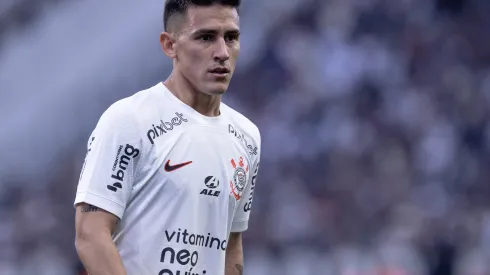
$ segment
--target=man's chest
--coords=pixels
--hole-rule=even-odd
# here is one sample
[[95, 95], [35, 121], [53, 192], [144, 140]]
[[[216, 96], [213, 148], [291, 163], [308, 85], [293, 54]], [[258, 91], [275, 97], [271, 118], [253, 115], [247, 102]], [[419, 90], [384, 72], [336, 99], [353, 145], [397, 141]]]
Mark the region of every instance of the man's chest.
[[243, 191], [248, 183], [253, 160], [246, 145], [234, 136], [229, 133], [227, 128], [197, 126], [186, 129], [168, 137], [167, 142], [156, 143], [151, 161], [155, 165], [157, 178], [161, 180], [166, 189], [177, 195], [188, 195], [213, 199], [231, 196], [237, 201], [241, 198]]

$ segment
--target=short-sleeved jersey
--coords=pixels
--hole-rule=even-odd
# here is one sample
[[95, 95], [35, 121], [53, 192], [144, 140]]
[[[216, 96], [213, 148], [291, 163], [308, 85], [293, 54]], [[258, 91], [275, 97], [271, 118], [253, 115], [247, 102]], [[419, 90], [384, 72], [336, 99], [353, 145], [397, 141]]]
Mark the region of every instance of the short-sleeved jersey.
[[115, 103], [104, 112], [88, 141], [88, 150], [79, 180], [75, 204], [83, 202], [99, 207], [122, 219], [113, 237], [128, 274], [149, 275], [201, 274], [218, 275], [224, 274], [225, 252], [230, 232], [241, 232], [247, 229], [260, 159], [260, 134], [258, 128], [244, 116], [222, 103], [219, 117], [203, 116], [174, 96], [163, 84], [159, 84]]

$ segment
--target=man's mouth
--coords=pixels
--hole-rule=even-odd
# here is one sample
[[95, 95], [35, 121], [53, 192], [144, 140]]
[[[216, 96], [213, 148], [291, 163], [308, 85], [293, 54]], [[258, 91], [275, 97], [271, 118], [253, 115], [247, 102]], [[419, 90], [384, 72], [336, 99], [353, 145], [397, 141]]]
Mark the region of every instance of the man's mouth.
[[217, 67], [208, 71], [215, 76], [219, 77], [223, 77], [227, 76], [230, 72], [230, 70], [228, 68], [224, 67]]

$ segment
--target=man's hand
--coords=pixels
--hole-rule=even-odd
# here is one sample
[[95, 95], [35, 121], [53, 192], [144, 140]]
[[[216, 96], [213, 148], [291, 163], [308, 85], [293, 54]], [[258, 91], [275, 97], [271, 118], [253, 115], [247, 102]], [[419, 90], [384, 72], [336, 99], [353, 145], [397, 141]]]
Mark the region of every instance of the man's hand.
[[242, 237], [242, 233], [238, 232], [239, 233], [231, 233], [229, 238], [227, 247], [226, 252], [226, 260], [225, 275], [243, 275], [243, 254]]
[[112, 235], [119, 220], [116, 216], [106, 211], [92, 205], [82, 203], [77, 205], [76, 210], [76, 217], [75, 221], [76, 233], [75, 245], [79, 256], [89, 274], [94, 275], [125, 275], [126, 273], [119, 254], [112, 239]]

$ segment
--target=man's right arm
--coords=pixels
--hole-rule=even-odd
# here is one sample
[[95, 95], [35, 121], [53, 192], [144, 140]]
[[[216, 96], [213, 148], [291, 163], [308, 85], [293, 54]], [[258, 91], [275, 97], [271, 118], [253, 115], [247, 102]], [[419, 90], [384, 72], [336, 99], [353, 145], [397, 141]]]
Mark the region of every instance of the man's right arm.
[[112, 239], [112, 235], [119, 220], [116, 216], [95, 206], [84, 203], [77, 204], [75, 221], [76, 235], [75, 244], [77, 252], [89, 275], [125, 275], [126, 273], [120, 256]]
[[137, 173], [137, 165], [142, 154], [142, 142], [131, 106], [125, 101], [119, 101], [111, 106], [101, 117], [87, 143], [87, 152], [80, 176], [74, 203], [76, 210], [75, 224], [76, 234], [75, 244], [79, 257], [90, 275], [121, 275], [126, 274], [123, 263], [112, 237], [116, 229], [117, 222], [123, 218], [133, 187]]

